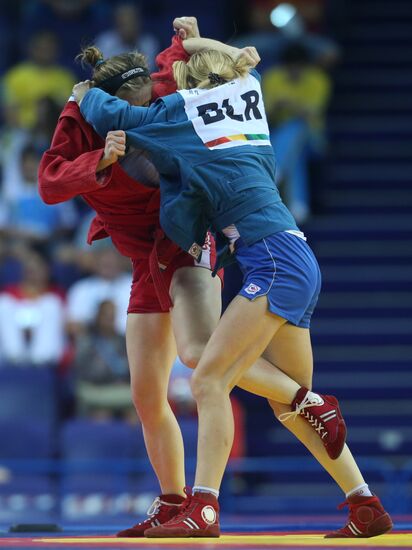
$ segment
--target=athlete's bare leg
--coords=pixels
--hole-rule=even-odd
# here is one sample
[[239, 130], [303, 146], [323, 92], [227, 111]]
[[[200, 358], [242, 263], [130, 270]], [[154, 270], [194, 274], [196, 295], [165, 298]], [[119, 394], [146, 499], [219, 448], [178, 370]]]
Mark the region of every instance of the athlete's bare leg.
[[[171, 293], [174, 303], [174, 307], [170, 315], [166, 313], [140, 314], [128, 314], [126, 340], [131, 376], [132, 396], [138, 414], [141, 420], [149, 458], [159, 480], [162, 493], [170, 493], [181, 494], [184, 486], [184, 454], [181, 433], [174, 415], [167, 401], [167, 390], [171, 367], [176, 354], [171, 328], [171, 318], [180, 357], [187, 366], [195, 367], [212, 333], [219, 321], [221, 309], [221, 283], [218, 277], [212, 278], [209, 269], [188, 267], [179, 269], [174, 275], [171, 287]], [[259, 395], [286, 403], [290, 403], [299, 387], [294, 382], [288, 394], [285, 389], [291, 382], [287, 376], [264, 361], [260, 361], [247, 372], [247, 389]]]
[[219, 277], [212, 277], [209, 269], [198, 267], [182, 267], [174, 273], [171, 284], [170, 292], [174, 305], [171, 314], [178, 354], [183, 363], [190, 368], [195, 368], [212, 333], [218, 324], [221, 313], [221, 282]]
[[[286, 323], [280, 328], [260, 358], [243, 374], [237, 385], [246, 390], [267, 398], [276, 415], [290, 410], [289, 406], [300, 386], [312, 388], [313, 358], [309, 330], [296, 327]], [[175, 273], [171, 288], [171, 292], [175, 306], [172, 312], [173, 324], [180, 356], [184, 363], [192, 368], [196, 366], [210, 336], [219, 321], [220, 309], [220, 279], [210, 277], [210, 271], [200, 268], [182, 268]], [[290, 420], [284, 424], [309, 450], [334, 479], [345, 493], [364, 482], [361, 474], [352, 455], [346, 445], [338, 460], [330, 459], [319, 437], [305, 421], [299, 417], [294, 421]], [[217, 363], [223, 366], [223, 357], [218, 356]], [[235, 339], [235, 348], [241, 338], [238, 334]]]
[[[233, 440], [233, 416], [230, 404], [230, 391], [237, 384], [244, 373], [262, 354], [278, 330], [287, 322], [283, 319], [268, 312], [266, 296], [250, 301], [238, 295], [230, 304], [209, 341], [195, 371], [192, 376], [192, 390], [198, 406], [199, 424], [198, 457], [195, 484], [218, 489], [224, 472]], [[297, 384], [291, 379], [289, 403], [294, 399]]]
[[[282, 370], [302, 386], [312, 389], [312, 374], [313, 366], [312, 351], [309, 330], [296, 327], [286, 323], [278, 331], [262, 356], [278, 369]], [[338, 458], [333, 460], [329, 457], [320, 439], [308, 423], [302, 417], [298, 417], [294, 420], [287, 420], [284, 424], [306, 447], [331, 476], [345, 493], [360, 485], [366, 483], [349, 449], [346, 445]], [[282, 413], [290, 410], [289, 406], [273, 401], [269, 402], [277, 417]]]
[[167, 400], [167, 391], [171, 368], [176, 355], [176, 350], [171, 325], [170, 315], [166, 313], [149, 313], [145, 314], [129, 314], [127, 319], [126, 342], [131, 375], [131, 384], [133, 401], [142, 424], [145, 442], [149, 458], [160, 484], [162, 494], [183, 494], [183, 487], [185, 486], [183, 442], [179, 426]]
[[[173, 277], [171, 287], [171, 295], [174, 303], [174, 307], [171, 313], [179, 357], [185, 365], [191, 368], [195, 368], [201, 356], [212, 333], [218, 324], [221, 311], [221, 283], [219, 277], [211, 277], [209, 269], [186, 267], [178, 269]], [[259, 359], [243, 376], [237, 385], [251, 393], [284, 403], [290, 404], [299, 388], [298, 384], [291, 385], [291, 380], [286, 374], [274, 367], [266, 361]]]

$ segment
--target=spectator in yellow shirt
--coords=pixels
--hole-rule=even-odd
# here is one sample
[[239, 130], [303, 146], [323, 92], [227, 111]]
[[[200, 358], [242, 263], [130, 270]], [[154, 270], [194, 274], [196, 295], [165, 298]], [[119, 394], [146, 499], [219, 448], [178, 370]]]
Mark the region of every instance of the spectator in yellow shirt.
[[28, 47], [29, 58], [13, 67], [5, 74], [3, 83], [4, 89], [4, 100], [7, 107], [16, 107], [18, 124], [23, 128], [32, 128], [36, 121], [36, 106], [39, 99], [48, 97], [63, 105], [71, 93], [72, 87], [76, 80], [71, 72], [57, 64], [58, 48], [56, 36], [49, 32], [40, 32], [32, 37]]
[[324, 71], [311, 63], [306, 49], [297, 43], [288, 46], [283, 53], [281, 66], [268, 70], [263, 77], [263, 87], [265, 104], [271, 131], [271, 139], [277, 162], [277, 183], [285, 185], [284, 198], [298, 222], [303, 223], [310, 213], [310, 201], [308, 183], [308, 161], [313, 154], [322, 154], [325, 144], [324, 128], [325, 124], [325, 112], [329, 101], [331, 85], [329, 78]]

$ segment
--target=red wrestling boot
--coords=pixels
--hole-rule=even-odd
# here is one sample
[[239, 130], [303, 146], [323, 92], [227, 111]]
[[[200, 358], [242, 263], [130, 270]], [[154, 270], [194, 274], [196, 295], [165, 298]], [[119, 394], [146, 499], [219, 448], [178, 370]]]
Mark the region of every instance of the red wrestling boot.
[[178, 514], [166, 523], [156, 527], [150, 528], [145, 531], [145, 537], [152, 538], [169, 538], [210, 537], [220, 537], [219, 514], [219, 505], [215, 496], [209, 493], [196, 493], [192, 496], [189, 489], [185, 488], [187, 499], [181, 507]]
[[347, 524], [342, 528], [327, 534], [324, 538], [368, 538], [377, 536], [389, 532], [393, 526], [392, 520], [383, 507], [377, 496], [362, 496], [354, 495], [346, 500], [343, 504], [339, 505], [338, 509], [342, 509], [346, 504], [349, 508], [349, 519]]
[[168, 521], [179, 513], [182, 504], [186, 499], [179, 495], [169, 494], [171, 495], [161, 495], [156, 498], [148, 510], [147, 513], [149, 517], [144, 521], [135, 525], [128, 529], [121, 531], [115, 536], [128, 538], [143, 537], [145, 532], [148, 528], [157, 526], [167, 522]]
[[295, 419], [300, 414], [313, 428], [318, 434], [330, 458], [334, 459], [338, 458], [342, 451], [346, 440], [346, 427], [340, 410], [338, 401], [334, 396], [326, 395], [321, 395], [311, 392], [307, 388], [301, 387], [291, 405], [292, 412], [283, 413], [279, 416], [279, 420], [283, 422], [291, 418]]

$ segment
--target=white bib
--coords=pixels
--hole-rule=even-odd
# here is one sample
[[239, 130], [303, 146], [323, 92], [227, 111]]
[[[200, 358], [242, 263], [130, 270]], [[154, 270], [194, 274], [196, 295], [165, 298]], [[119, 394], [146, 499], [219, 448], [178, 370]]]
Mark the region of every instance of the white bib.
[[271, 145], [269, 138], [269, 131], [262, 96], [260, 84], [257, 78], [249, 74], [248, 77], [236, 79], [218, 87], [206, 90], [202, 89], [180, 90], [180, 94], [184, 100], [184, 106], [187, 117], [191, 120], [195, 131], [204, 144], [210, 149], [219, 149], [250, 145], [258, 146]]

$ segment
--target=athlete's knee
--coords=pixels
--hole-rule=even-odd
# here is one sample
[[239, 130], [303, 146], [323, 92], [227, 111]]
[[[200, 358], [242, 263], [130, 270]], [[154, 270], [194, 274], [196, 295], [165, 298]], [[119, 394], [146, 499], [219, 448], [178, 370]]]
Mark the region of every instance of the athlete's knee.
[[[139, 417], [142, 422], [153, 413], [156, 414], [156, 408], [158, 407], [159, 401], [153, 400], [152, 396], [146, 394], [138, 389], [132, 389], [132, 400], [137, 413]], [[153, 409], [152, 405], [155, 405], [155, 409]]]
[[142, 424], [147, 427], [151, 426], [155, 426], [162, 422], [162, 421], [165, 416], [167, 411], [170, 407], [166, 399], [159, 400], [135, 399], [133, 401], [137, 415]]
[[191, 388], [193, 396], [197, 402], [204, 401], [202, 400], [206, 399], [211, 396], [215, 396], [225, 391], [224, 383], [212, 372], [207, 372], [199, 371], [195, 370], [192, 375], [191, 380]]
[[167, 398], [167, 394], [162, 387], [160, 387], [155, 384], [148, 384], [140, 383], [132, 380], [131, 389], [133, 403], [140, 420], [144, 423], [150, 420], [150, 421], [154, 422], [163, 415], [165, 409], [168, 405]]
[[191, 369], [195, 369], [199, 361], [204, 348], [204, 346], [200, 344], [190, 344], [181, 348], [178, 353], [181, 360], [184, 365]]

